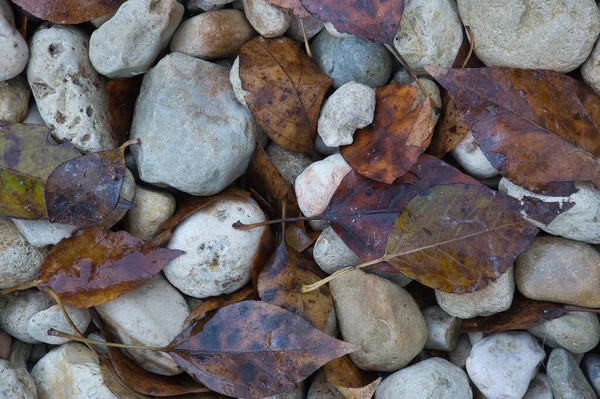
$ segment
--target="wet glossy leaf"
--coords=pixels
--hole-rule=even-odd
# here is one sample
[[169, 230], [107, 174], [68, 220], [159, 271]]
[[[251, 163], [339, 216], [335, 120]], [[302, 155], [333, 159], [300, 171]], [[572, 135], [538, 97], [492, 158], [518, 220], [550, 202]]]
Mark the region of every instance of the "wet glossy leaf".
[[142, 74], [134, 77], [114, 80], [107, 83], [108, 107], [108, 117], [115, 143], [119, 146], [126, 142], [128, 139], [133, 117], [134, 106], [141, 87], [142, 79]]
[[448, 69], [428, 67], [428, 71], [444, 86], [471, 129], [475, 139], [492, 165], [514, 183], [534, 192], [546, 195], [566, 196], [576, 191], [574, 182], [590, 182], [600, 189], [600, 128], [600, 100], [592, 90], [583, 83], [560, 73], [544, 70], [524, 70], [508, 68]]
[[251, 399], [264, 397], [284, 392], [300, 381], [306, 378], [324, 364], [333, 359], [354, 351], [359, 347], [335, 339], [314, 328], [304, 319], [274, 305], [257, 301], [245, 301], [220, 309], [217, 313], [205, 326], [202, 332], [190, 336], [182, 342], [171, 346], [170, 354], [184, 370], [213, 390], [226, 395]]
[[341, 154], [351, 167], [363, 175], [375, 180], [390, 184], [399, 177], [405, 174], [416, 162], [420, 154], [424, 152], [431, 140], [433, 128], [432, 110], [428, 97], [421, 103], [417, 103], [418, 89], [413, 85], [395, 82], [388, 85], [376, 88], [376, 108], [372, 124], [355, 132], [353, 144], [341, 148]]
[[12, 2], [21, 7], [26, 11], [41, 19], [60, 24], [77, 24], [88, 21], [117, 9], [125, 0], [11, 0]]
[[305, 9], [300, 0], [268, 0], [271, 5], [281, 8], [289, 10], [296, 16], [300, 18], [305, 18], [310, 16], [311, 14]]
[[471, 292], [484, 287], [495, 280], [513, 264], [515, 259], [537, 234], [537, 230], [519, 215], [516, 199], [498, 193], [486, 187], [463, 184], [435, 186], [418, 194], [403, 208], [388, 241], [384, 259], [399, 271], [419, 281], [423, 284], [441, 291], [459, 293]]
[[226, 306], [246, 300], [252, 299], [254, 295], [254, 290], [252, 285], [247, 285], [230, 294], [225, 294], [215, 297], [211, 297], [206, 299], [194, 309], [190, 313], [184, 322], [184, 324], [188, 323], [208, 312], [219, 309]]
[[324, 366], [324, 371], [328, 382], [334, 386], [346, 399], [371, 399], [376, 391], [377, 387], [381, 381], [381, 378], [377, 378], [377, 374], [372, 372], [368, 372], [358, 369], [347, 355], [331, 361]]
[[305, 9], [314, 17], [324, 22], [330, 22], [338, 31], [346, 33], [374, 42], [393, 44], [393, 40], [398, 30], [404, 9], [404, 0], [352, 0], [348, 1], [330, 0], [300, 0]]
[[443, 110], [437, 125], [429, 147], [427, 152], [439, 158], [442, 157], [455, 148], [458, 143], [466, 137], [470, 130], [464, 119], [457, 109], [454, 103], [445, 92], [443, 98]]
[[0, 214], [12, 217], [26, 219], [40, 219], [48, 217], [44, 198], [44, 193], [45, 181], [24, 175], [5, 169], [0, 168]]
[[266, 39], [259, 37], [244, 44], [240, 51], [240, 77], [243, 89], [247, 92], [244, 99], [259, 125], [272, 140], [285, 149], [298, 152], [311, 152], [317, 130], [317, 123], [323, 99], [332, 82], [294, 42], [286, 38]]
[[76, 232], [70, 237], [61, 241], [50, 250], [42, 265], [39, 277], [36, 282], [39, 289], [44, 292], [50, 287], [56, 292], [65, 305], [86, 308], [104, 303], [138, 287], [145, 281], [158, 273], [171, 261], [184, 253], [183, 251], [155, 247], [126, 231], [112, 232], [103, 227], [89, 227]]

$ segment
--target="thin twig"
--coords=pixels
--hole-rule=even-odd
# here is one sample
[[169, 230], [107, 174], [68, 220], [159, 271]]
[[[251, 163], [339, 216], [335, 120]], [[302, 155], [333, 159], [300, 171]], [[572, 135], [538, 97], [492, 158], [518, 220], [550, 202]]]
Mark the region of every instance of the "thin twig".
[[470, 46], [468, 54], [461, 67], [461, 69], [466, 67], [466, 66], [472, 55], [472, 54], [474, 47], [474, 37], [471, 29], [470, 26], [465, 26], [465, 31], [466, 31], [469, 38]]
[[301, 26], [301, 28], [304, 40], [305, 48], [308, 56], [311, 58], [313, 57], [308, 41], [303, 23], [303, 19], [302, 18], [298, 18], [300, 22]]
[[37, 285], [37, 281], [35, 280], [30, 282], [25, 283], [9, 288], [0, 291], [0, 296], [8, 294], [12, 292], [24, 290], [36, 287]]
[[101, 341], [85, 338], [80, 337], [75, 335], [63, 332], [51, 328], [47, 332], [48, 335], [58, 337], [64, 338], [84, 343], [87, 343], [95, 345], [102, 345], [130, 349], [146, 350], [155, 351], [166, 351], [169, 349], [165, 347], [159, 347], [145, 346], [135, 345], [121, 344]]

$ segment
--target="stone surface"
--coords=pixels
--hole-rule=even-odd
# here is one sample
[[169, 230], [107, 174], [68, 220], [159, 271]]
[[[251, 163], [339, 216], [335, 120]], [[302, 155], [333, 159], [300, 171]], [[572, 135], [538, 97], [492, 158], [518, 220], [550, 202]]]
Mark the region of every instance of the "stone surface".
[[9, 334], [2, 330], [0, 330], [0, 359], [3, 360], [8, 360], [10, 354], [10, 350], [12, 341], [12, 337]]
[[9, 362], [5, 360], [0, 360], [0, 397], [8, 399], [37, 399], [38, 397], [36, 386], [34, 381], [30, 374], [24, 368], [16, 368]]
[[[417, 96], [413, 104], [413, 109], [416, 104], [424, 102], [425, 96], [417, 84], [404, 69], [402, 69], [395, 73], [392, 79], [394, 81], [402, 83], [410, 83], [417, 91]], [[419, 77], [420, 82], [428, 96], [437, 104], [441, 106], [442, 102], [439, 86], [432, 80], [425, 77]], [[434, 126], [439, 121], [440, 113], [432, 112], [434, 119]]]
[[584, 356], [581, 364], [581, 368], [587, 380], [595, 391], [596, 395], [600, 396], [600, 354], [596, 353], [589, 353]]
[[376, 399], [402, 399], [425, 398], [448, 399], [471, 399], [473, 395], [466, 373], [446, 360], [438, 357], [434, 357], [417, 363], [398, 371], [387, 377], [381, 382], [377, 389], [376, 394]]
[[176, 201], [172, 194], [142, 186], [137, 186], [133, 200], [135, 207], [129, 210], [125, 216], [124, 224], [129, 232], [145, 240], [149, 241], [153, 239], [160, 230], [160, 226], [174, 214], [176, 206]]
[[587, 381], [583, 373], [579, 367], [574, 357], [564, 348], [555, 348], [551, 353], [546, 366], [547, 371], [554, 397], [558, 399], [593, 399], [597, 397], [591, 385]]
[[169, 263], [164, 270], [165, 275], [174, 286], [187, 295], [202, 298], [234, 292], [250, 281], [252, 266], [261, 249], [259, 244], [265, 231], [264, 227], [248, 230], [233, 229], [232, 224], [239, 220], [243, 223], [257, 223], [267, 220], [264, 214], [253, 198], [245, 199], [225, 199], [216, 201], [192, 214], [174, 229], [167, 247], [187, 252]]
[[472, 135], [469, 131], [464, 139], [459, 142], [451, 151], [452, 156], [469, 175], [478, 178], [490, 178], [498, 175], [499, 173], [491, 164], [487, 159]]
[[[27, 324], [27, 333], [35, 339], [48, 344], [59, 345], [68, 342], [68, 339], [50, 336], [46, 332], [51, 328], [71, 334], [76, 334], [67, 321], [64, 316], [58, 305], [54, 305], [46, 309], [35, 313], [29, 320]], [[71, 319], [81, 332], [85, 332], [91, 321], [92, 316], [88, 309], [82, 309], [69, 306], [64, 306]]]
[[113, 17], [93, 32], [90, 40], [89, 57], [94, 68], [100, 73], [111, 78], [122, 78], [134, 76], [146, 72], [152, 65], [161, 51], [165, 49], [182, 18], [185, 8], [175, 0], [129, 0], [121, 6]]
[[448, 68], [452, 66], [463, 40], [463, 31], [462, 24], [457, 11], [456, 2], [452, 0], [411, 0], [406, 2], [399, 30], [394, 40], [394, 45], [415, 73], [420, 74], [426, 73], [423, 67], [427, 65], [433, 65]]
[[0, 297], [0, 327], [5, 331], [14, 337], [26, 343], [35, 344], [41, 342], [28, 334], [28, 323], [32, 316], [39, 312], [49, 308], [53, 305], [53, 301], [36, 289], [21, 291], [17, 291]]
[[428, 337], [424, 349], [446, 351], [450, 351], [454, 349], [458, 343], [460, 332], [460, 324], [461, 320], [448, 314], [438, 306], [434, 306], [421, 310], [426, 323], [428, 332]]
[[16, 123], [21, 122], [26, 118], [29, 104], [30, 90], [26, 79], [20, 75], [12, 79], [4, 81], [0, 81], [0, 123]]
[[21, 341], [17, 339], [13, 339], [10, 349], [10, 354], [8, 360], [15, 368], [27, 368], [27, 362], [32, 352], [33, 345]]
[[391, 55], [383, 45], [366, 41], [353, 36], [342, 38], [334, 37], [324, 29], [312, 40], [311, 49], [313, 53], [313, 60], [320, 69], [333, 79], [333, 88], [337, 89], [346, 83], [353, 81], [372, 87], [384, 85], [390, 79], [392, 64]]
[[585, 353], [597, 346], [600, 341], [600, 325], [597, 315], [593, 313], [579, 312], [570, 312], [565, 315], [556, 319], [544, 322], [534, 327], [527, 329], [531, 334], [539, 338], [542, 343], [553, 348], [560, 346], [575, 354]]
[[514, 184], [505, 178], [501, 178], [498, 189], [502, 193], [509, 195], [521, 201], [525, 197], [535, 198], [547, 202], [557, 202], [561, 207], [568, 205], [572, 207], [558, 214], [550, 223], [546, 225], [535, 220], [528, 216], [524, 210], [520, 213], [532, 224], [550, 234], [560, 236], [578, 241], [582, 241], [594, 244], [600, 244], [600, 225], [598, 221], [600, 218], [600, 191], [596, 189], [591, 185], [583, 184], [575, 184], [578, 191], [567, 197], [560, 197], [546, 196], [534, 193]]
[[106, 90], [106, 81], [100, 77], [90, 63], [88, 55], [89, 40], [87, 34], [75, 27], [64, 25], [44, 25], [32, 37], [30, 47], [31, 55], [27, 70], [27, 77], [41, 115], [47, 126], [54, 129], [54, 134], [60, 139], [66, 139], [83, 152], [95, 152], [114, 148], [115, 144], [111, 134], [108, 118], [108, 100]]
[[276, 144], [275, 142], [271, 142], [266, 149], [266, 152], [270, 159], [279, 171], [286, 182], [293, 186], [297, 177], [309, 166], [311, 165], [312, 161], [306, 154], [289, 151]]
[[407, 365], [423, 348], [427, 339], [427, 329], [424, 319], [413, 298], [402, 288], [386, 279], [357, 270], [330, 281], [330, 289], [332, 294], [340, 328], [344, 341], [357, 345], [363, 349], [350, 354], [354, 363], [361, 369], [393, 372]]
[[245, 100], [245, 95], [249, 94], [249, 92], [242, 89], [242, 85], [241, 80], [239, 74], [239, 55], [234, 61], [230, 70], [229, 75], [230, 82], [234, 93], [235, 97], [240, 104], [247, 108], [247, 104]]
[[484, 338], [474, 344], [466, 363], [467, 372], [472, 381], [485, 396], [490, 399], [515, 399], [522, 398], [528, 388], [530, 381], [534, 378], [545, 355], [543, 348], [528, 332], [505, 332], [493, 334]]
[[273, 6], [266, 0], [243, 0], [245, 15], [252, 26], [263, 38], [271, 38], [280, 36], [284, 34], [290, 26], [291, 18], [291, 13], [285, 10]]
[[322, 138], [317, 134], [316, 138], [315, 139], [315, 150], [320, 154], [326, 157], [327, 156], [332, 155], [336, 153], [339, 153], [339, 147], [329, 147], [324, 144]]
[[595, 308], [600, 307], [600, 255], [591, 245], [558, 237], [542, 236], [535, 238], [531, 243], [519, 256], [515, 263], [515, 278], [519, 291], [525, 296], [531, 299], [557, 302]]
[[323, 369], [322, 369], [317, 372], [315, 377], [309, 389], [307, 394], [306, 399], [345, 399], [345, 396], [340, 393], [335, 386], [334, 386], [327, 381], [327, 378]]
[[4, 217], [0, 217], [0, 289], [8, 288], [31, 281], [37, 276], [47, 251], [44, 249], [33, 247], [19, 231], [13, 222], [9, 219]]
[[246, 18], [243, 12], [239, 10], [228, 9], [207, 12], [188, 19], [181, 24], [173, 36], [170, 46], [172, 52], [180, 52], [195, 57], [206, 59], [215, 59], [236, 56], [242, 45], [256, 35], [256, 33]]
[[44, 126], [46, 124], [45, 123], [40, 114], [34, 99], [33, 99], [29, 102], [29, 106], [27, 114], [24, 120], [23, 119], [23, 123], [27, 123], [36, 124]]
[[60, 346], [52, 350], [37, 363], [31, 373], [37, 387], [39, 399], [60, 399], [64, 398], [75, 399], [89, 399], [93, 398], [104, 399], [118, 399], [108, 388], [104, 383], [100, 370], [99, 361], [92, 351], [82, 344], [72, 342]]
[[600, 41], [597, 41], [594, 47], [592, 52], [588, 58], [583, 64], [580, 69], [581, 75], [584, 80], [591, 88], [595, 90], [597, 94], [600, 93]]
[[236, 101], [227, 74], [227, 68], [178, 53], [172, 53], [165, 57], [145, 75], [140, 94], [136, 104], [131, 132], [131, 138], [141, 138], [142, 144], [131, 147], [142, 181], [161, 186], [170, 186], [193, 195], [206, 196], [218, 193], [244, 173], [253, 153], [256, 135], [256, 127], [251, 113]]
[[465, 369], [466, 367], [466, 360], [470, 353], [472, 346], [468, 335], [464, 334], [460, 336], [458, 343], [448, 354], [448, 358], [451, 363], [460, 368]]
[[28, 61], [29, 53], [26, 41], [15, 28], [15, 24], [14, 17], [10, 2], [6, 0], [0, 0], [0, 49], [2, 49], [2, 57], [0, 57], [0, 82], [8, 80], [13, 78], [20, 74], [25, 68]]
[[511, 305], [515, 290], [514, 266], [506, 270], [498, 279], [482, 289], [470, 293], [460, 294], [443, 292], [438, 290], [435, 291], [436, 298], [439, 305], [444, 311], [451, 315], [462, 319], [466, 319], [478, 316], [487, 316], [507, 310]]
[[304, 36], [302, 32], [302, 25], [303, 25], [307, 40], [309, 40], [317, 34], [324, 28], [324, 23], [315, 18], [311, 17], [303, 18], [299, 18], [295, 16], [292, 16], [290, 26], [286, 32], [286, 35], [299, 42], [304, 42]]
[[200, 12], [217, 10], [223, 8], [227, 4], [231, 3], [234, 0], [188, 0], [186, 6], [187, 9], [195, 13]]
[[[125, 294], [116, 299], [95, 307], [105, 326], [113, 332], [122, 343], [152, 346], [166, 346], [184, 329], [183, 322], [189, 313], [189, 309], [182, 295], [161, 275], [157, 275], [135, 290]], [[140, 350], [129, 350], [129, 355], [142, 367], [152, 372], [165, 375], [173, 375], [183, 372], [168, 354], [163, 352]]]
[[522, 399], [553, 399], [553, 395], [549, 379], [546, 373], [539, 372], [536, 376], [531, 382], [525, 394]]
[[358, 129], [363, 128], [370, 124], [373, 120], [375, 108], [375, 90], [363, 84], [352, 81], [343, 85], [334, 92], [323, 104], [318, 122], [318, 133], [323, 140], [324, 144], [329, 147], [352, 144], [354, 132]]
[[532, 1], [516, 0], [505, 0], [500, 7], [495, 0], [458, 0], [459, 13], [464, 25], [471, 27], [475, 39], [474, 52], [487, 66], [506, 66], [529, 69], [547, 69], [565, 72], [575, 69], [585, 61], [590, 53], [600, 31], [600, 12], [594, 0], [571, 1], [557, 0], [536, 0]]

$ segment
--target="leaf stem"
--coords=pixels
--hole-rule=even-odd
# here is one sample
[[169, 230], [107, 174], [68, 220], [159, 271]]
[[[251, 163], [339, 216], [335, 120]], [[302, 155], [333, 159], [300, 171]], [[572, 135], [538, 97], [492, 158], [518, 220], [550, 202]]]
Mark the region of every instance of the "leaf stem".
[[565, 311], [571, 312], [584, 312], [595, 313], [600, 314], [600, 309], [589, 308], [574, 306], [570, 305], [566, 305], [563, 307]]
[[345, 267], [335, 272], [329, 276], [315, 283], [308, 285], [301, 285], [301, 293], [307, 293], [315, 290], [319, 288], [330, 281], [336, 278], [346, 274], [352, 271], [360, 269], [385, 261], [390, 258], [383, 256], [382, 257], [369, 261], [361, 263], [357, 265]]
[[37, 280], [36, 280], [29, 282], [25, 283], [9, 288], [2, 290], [0, 290], [0, 296], [8, 294], [15, 291], [19, 291], [28, 289], [33, 288], [37, 286]]
[[472, 54], [474, 47], [474, 37], [472, 31], [470, 27], [465, 25], [465, 30], [468, 36], [469, 36], [469, 40], [470, 44], [469, 51], [461, 67], [461, 69], [465, 68], [472, 55]]
[[310, 48], [306, 34], [302, 18], [298, 18], [300, 22], [301, 26], [301, 28], [304, 40], [305, 48], [308, 56], [312, 59], [313, 55]]
[[131, 139], [123, 143], [120, 147], [121, 148], [124, 150], [126, 148], [131, 145], [136, 145], [141, 143], [141, 142], [140, 138], [133, 138], [135, 139]]
[[48, 335], [58, 337], [64, 338], [84, 343], [88, 343], [94, 345], [103, 345], [112, 347], [116, 347], [130, 349], [146, 350], [155, 351], [165, 351], [168, 349], [165, 347], [157, 347], [138, 345], [133, 345], [113, 343], [109, 342], [101, 341], [80, 337], [79, 336], [63, 332], [51, 328], [47, 332]]

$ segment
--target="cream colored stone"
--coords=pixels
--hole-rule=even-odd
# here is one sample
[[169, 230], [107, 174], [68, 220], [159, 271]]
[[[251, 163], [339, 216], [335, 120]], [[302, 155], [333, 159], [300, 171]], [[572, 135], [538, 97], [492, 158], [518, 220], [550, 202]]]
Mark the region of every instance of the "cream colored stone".
[[135, 207], [129, 210], [125, 216], [125, 226], [129, 232], [147, 241], [152, 240], [160, 230], [160, 226], [174, 214], [176, 206], [176, 201], [172, 194], [141, 186], [137, 186], [133, 200]]

